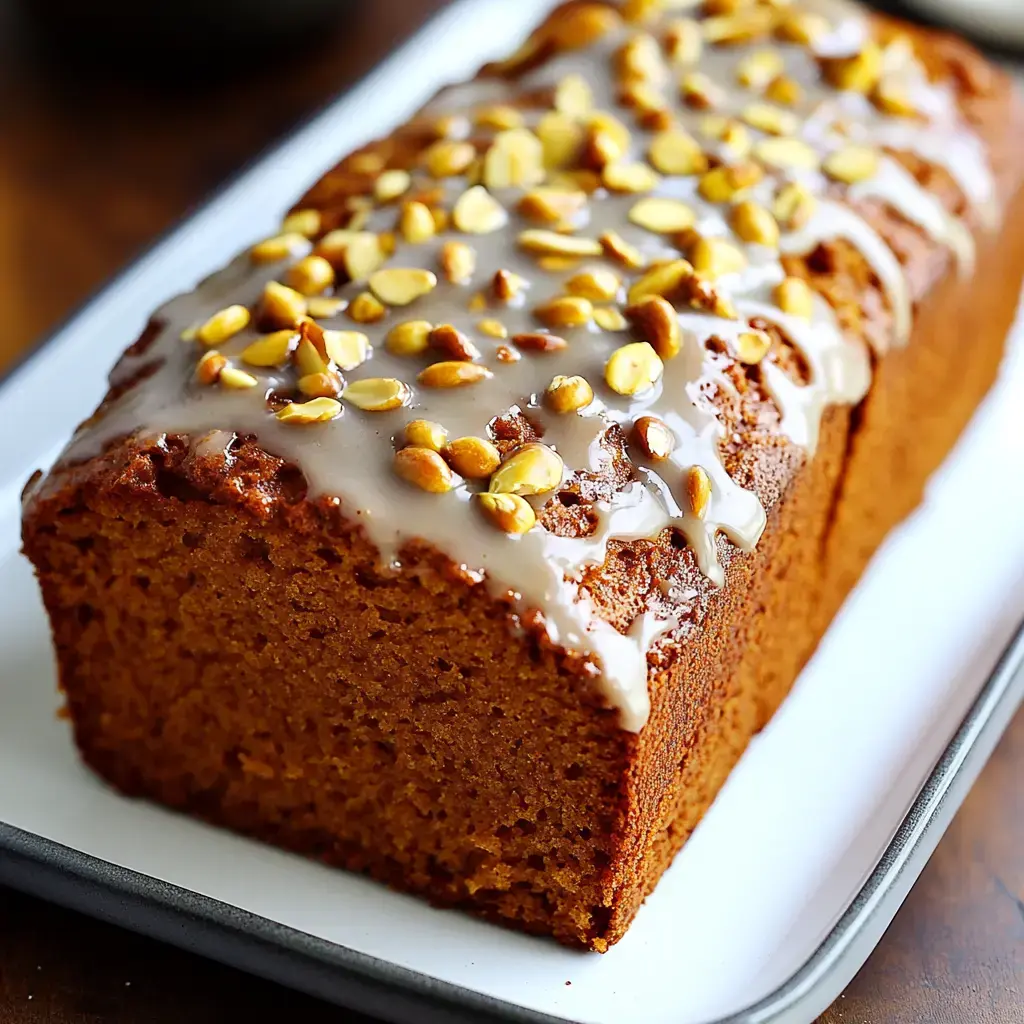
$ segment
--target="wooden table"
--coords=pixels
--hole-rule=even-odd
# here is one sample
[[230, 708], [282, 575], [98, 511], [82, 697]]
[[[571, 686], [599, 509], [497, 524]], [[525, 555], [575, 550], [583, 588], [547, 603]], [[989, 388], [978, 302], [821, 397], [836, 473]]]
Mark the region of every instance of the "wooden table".
[[[443, 0], [393, 0], [365, 5], [367, 12], [287, 57], [251, 61], [245, 72], [201, 89], [155, 90], [55, 73], [53, 67], [40, 63], [4, 0], [0, 4], [0, 365], [11, 363], [100, 283], [239, 165], [373, 65]], [[1024, 713], [1020, 714], [875, 954], [819, 1024], [1020, 1024], [1024, 1019], [1024, 749]], [[306, 1023], [365, 1020], [280, 987], [0, 888], [0, 1024], [210, 1023], [236, 1019], [301, 1020]]]

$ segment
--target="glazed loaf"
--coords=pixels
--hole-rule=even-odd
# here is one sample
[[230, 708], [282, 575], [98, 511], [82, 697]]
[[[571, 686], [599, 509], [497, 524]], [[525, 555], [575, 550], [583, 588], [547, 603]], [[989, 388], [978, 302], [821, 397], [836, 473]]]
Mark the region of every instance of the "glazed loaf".
[[23, 545], [41, 581], [76, 739], [86, 762], [116, 786], [416, 893], [570, 944], [603, 951], [620, 937], [756, 732], [770, 719], [885, 533], [910, 511], [994, 378], [1021, 281], [1022, 113], [1006, 78], [959, 40], [870, 16], [846, 2], [571, 2], [558, 8], [513, 57], [440, 94], [407, 125], [342, 160], [293, 207], [280, 232], [157, 313], [114, 370], [109, 394], [51, 471], [26, 490]]

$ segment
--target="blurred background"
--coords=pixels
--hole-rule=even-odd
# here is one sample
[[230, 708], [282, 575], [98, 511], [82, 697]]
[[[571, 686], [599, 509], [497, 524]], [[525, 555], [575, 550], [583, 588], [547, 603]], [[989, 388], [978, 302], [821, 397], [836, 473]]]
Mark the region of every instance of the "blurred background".
[[444, 0], [388, 0], [366, 3], [343, 0], [187, 0], [129, 3], [124, 0], [0, 0], [0, 311], [0, 373], [127, 261], [259, 152], [360, 77], [444, 4]]
[[[0, 0], [0, 374], [114, 273], [236, 171], [371, 68], [448, 0], [62, 0]], [[937, 1005], [950, 1023], [979, 1021], [977, 994], [991, 993], [992, 1021], [1020, 1023], [1020, 984], [1024, 976], [1024, 907], [990, 882], [997, 865], [1020, 865], [1024, 820], [1019, 771], [1024, 761], [1024, 718], [1010, 731], [872, 959], [821, 1024], [896, 1023], [887, 999], [897, 990], [903, 1002], [900, 1023], [933, 1020]], [[214, 1024], [243, 1018], [353, 1024], [364, 1019], [0, 887], [0, 1023], [5, 1024], [124, 1022]], [[1024, 0], [910, 0], [884, 4], [889, 11], [968, 22], [971, 32], [1009, 48], [1024, 37]], [[1014, 954], [995, 938], [1016, 928], [1021, 940]]]

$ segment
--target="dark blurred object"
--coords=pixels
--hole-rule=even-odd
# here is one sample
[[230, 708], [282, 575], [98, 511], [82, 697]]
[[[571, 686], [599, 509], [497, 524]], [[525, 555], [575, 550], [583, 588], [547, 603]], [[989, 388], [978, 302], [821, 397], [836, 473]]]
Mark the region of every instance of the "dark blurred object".
[[[113, 0], [0, 0], [0, 309], [0, 370], [29, 348], [30, 344], [157, 234], [262, 147], [367, 71], [446, 0], [368, 0], [335, 6], [337, 26], [318, 48], [308, 45], [317, 25], [296, 32], [299, 60], [253, 60], [250, 52], [231, 43], [219, 54], [206, 44], [209, 65], [179, 59], [198, 47], [178, 48], [179, 60], [166, 62], [182, 78], [205, 79], [212, 67], [254, 65], [258, 72], [198, 94], [81, 88], [53, 88], [53, 65], [41, 63], [13, 16], [15, 3], [47, 33], [57, 11], [79, 7], [58, 31], [71, 39], [71, 57], [100, 64], [104, 48], [95, 26], [76, 39], [68, 25], [82, 26], [96, 12], [96, 26], [106, 25]], [[1024, 712], [1021, 711], [868, 964], [819, 1024], [1019, 1023], [1024, 974]], [[0, 1023], [5, 1024], [221, 1024], [237, 1021], [300, 1021], [304, 1024], [356, 1024], [358, 1016], [73, 913], [0, 890]], [[265, 38], [260, 50], [283, 53], [285, 47]], [[172, 5], [176, 0], [135, 0], [144, 4]], [[302, 7], [302, 0], [279, 0], [279, 6]], [[897, 4], [880, 0], [875, 5], [896, 12]], [[245, 14], [267, 0], [249, 0]]]
[[990, 49], [1017, 54], [1024, 45], [1024, 0], [871, 0], [872, 5], [889, 14], [951, 29], [971, 38]]
[[357, 8], [358, 0], [125, 0], [17, 0], [25, 17], [41, 43], [70, 65], [160, 76], [169, 73], [206, 79], [220, 76], [249, 61], [316, 41], [317, 35]]
[[[0, 0], [0, 283], [0, 371], [149, 242], [260, 151], [363, 76], [443, 5], [446, 0], [379, 0], [338, 6], [334, 25], [302, 32], [295, 43], [275, 45], [267, 55], [231, 44], [205, 62], [166, 58], [169, 48], [160, 48], [161, 76], [141, 68], [127, 76], [119, 61], [101, 58], [89, 50], [92, 30], [78, 44], [77, 63], [39, 45], [49, 21], [39, 17], [30, 33], [28, 9], [45, 6], [46, 0]], [[10, 1024], [3, 1010], [4, 963], [0, 957], [0, 1023]], [[83, 10], [106, 6], [110, 0], [79, 0]], [[172, 5], [175, 0], [136, 0], [140, 4]], [[61, 1019], [42, 1016], [39, 1024], [54, 1024]], [[6, 924], [0, 913], [0, 935]]]

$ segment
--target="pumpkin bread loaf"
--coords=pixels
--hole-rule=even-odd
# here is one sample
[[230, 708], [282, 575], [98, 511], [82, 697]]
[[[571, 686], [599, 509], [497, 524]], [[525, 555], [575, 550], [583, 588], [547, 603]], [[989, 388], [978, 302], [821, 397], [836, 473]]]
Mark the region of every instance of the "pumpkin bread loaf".
[[108, 395], [51, 472], [26, 490], [23, 544], [41, 583], [77, 743], [86, 762], [116, 787], [483, 917], [600, 951], [619, 939], [757, 731], [771, 718], [884, 535], [911, 510], [995, 377], [1024, 265], [1023, 118], [1007, 78], [957, 39], [867, 15], [846, 1], [575, 2], [561, 5], [511, 58], [438, 95], [410, 122], [341, 161], [294, 206], [278, 233], [157, 313], [114, 370]]

